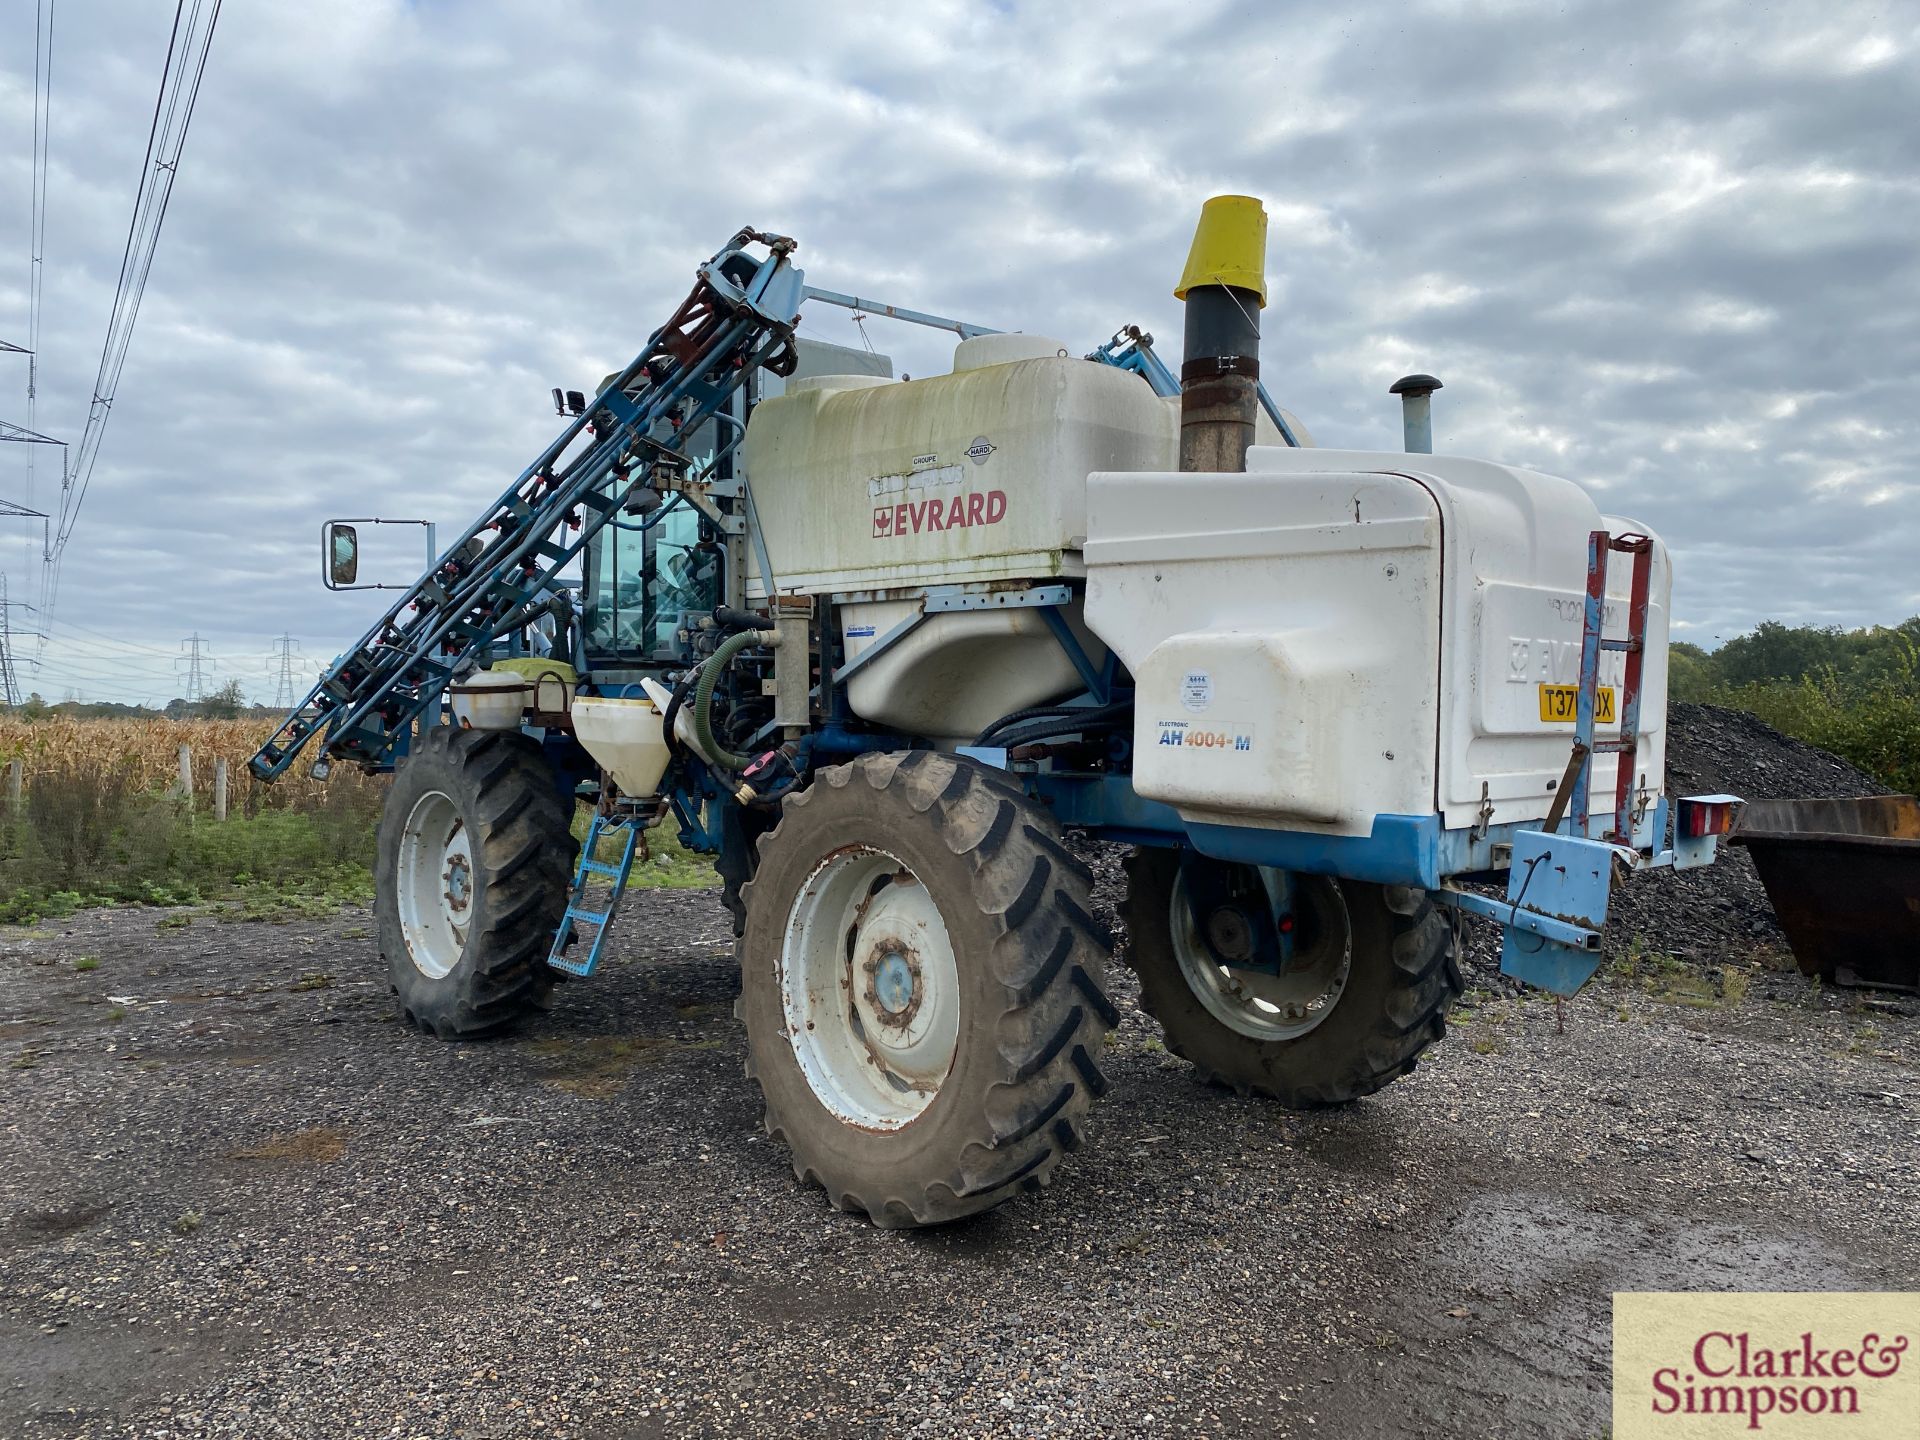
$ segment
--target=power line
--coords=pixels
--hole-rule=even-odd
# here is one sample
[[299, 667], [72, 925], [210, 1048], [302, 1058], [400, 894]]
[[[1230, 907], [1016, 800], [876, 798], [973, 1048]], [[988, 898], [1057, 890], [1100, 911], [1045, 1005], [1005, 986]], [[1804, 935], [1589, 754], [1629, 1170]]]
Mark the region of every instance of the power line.
[[19, 697], [13, 663], [13, 645], [10, 622], [10, 607], [7, 595], [5, 571], [0, 571], [0, 697], [9, 709], [18, 705]]
[[176, 0], [176, 9], [108, 328], [97, 372], [87, 424], [63, 477], [58, 517], [43, 573], [41, 611], [50, 613], [56, 600], [62, 558], [85, 496], [124, 365], [199, 92], [223, 0]]
[[199, 700], [206, 692], [211, 673], [210, 657], [205, 652], [203, 639], [196, 633], [181, 642], [181, 646], [186, 652], [179, 661], [186, 666], [185, 689], [185, 699], [190, 703]]
[[[111, 645], [130, 650], [163, 657], [170, 662], [176, 657], [176, 652], [153, 646], [145, 645], [106, 632], [102, 632], [68, 619], [48, 616], [46, 620], [49, 625], [62, 629], [75, 631]], [[66, 643], [80, 644], [84, 642], [71, 641]]]
[[[30, 241], [27, 344], [28, 362], [26, 428], [31, 432], [36, 424], [37, 372], [39, 361], [45, 245], [47, 176], [49, 167], [53, 37], [56, 0], [36, 0], [35, 81], [33, 108], [33, 144], [31, 169]], [[25, 504], [32, 506], [34, 499], [36, 452], [29, 448], [25, 476]], [[62, 453], [62, 474], [64, 479], [66, 454]]]
[[299, 698], [295, 681], [294, 658], [299, 648], [299, 642], [289, 634], [284, 634], [274, 642], [277, 657], [276, 684], [274, 703], [276, 708], [283, 707], [291, 709]]
[[81, 652], [67, 652], [63, 647], [59, 657], [50, 656], [43, 664], [43, 670], [50, 672], [67, 672], [100, 667], [130, 678], [175, 683], [179, 678], [177, 666], [162, 667], [160, 662], [134, 662], [118, 655]]

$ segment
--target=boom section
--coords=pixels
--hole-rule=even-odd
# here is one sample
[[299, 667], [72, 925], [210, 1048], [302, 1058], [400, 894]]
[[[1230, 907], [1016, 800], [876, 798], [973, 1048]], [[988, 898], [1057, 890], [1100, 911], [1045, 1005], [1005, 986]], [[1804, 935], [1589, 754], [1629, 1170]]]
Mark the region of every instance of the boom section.
[[803, 272], [791, 263], [794, 241], [745, 229], [701, 267], [692, 293], [636, 357], [340, 659], [336, 660], [249, 763], [253, 775], [268, 782], [282, 775], [317, 737], [322, 760], [344, 760], [372, 769], [391, 767], [414, 723], [437, 706], [446, 685], [506, 628], [511, 615], [543, 591], [604, 525], [616, 519], [635, 488], [699, 484], [741, 441], [740, 427], [717, 426], [715, 455], [696, 473], [682, 446], [761, 367], [783, 376], [794, 369], [793, 333], [805, 292]]

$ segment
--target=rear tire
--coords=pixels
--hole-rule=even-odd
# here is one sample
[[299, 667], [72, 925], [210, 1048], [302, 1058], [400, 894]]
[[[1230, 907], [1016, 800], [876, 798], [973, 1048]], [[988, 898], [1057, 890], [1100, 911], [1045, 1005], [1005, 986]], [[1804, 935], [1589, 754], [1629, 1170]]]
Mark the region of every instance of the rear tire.
[[779, 824], [761, 843], [757, 872], [746, 888], [740, 1013], [748, 1032], [748, 1071], [764, 1092], [767, 1132], [790, 1147], [796, 1177], [822, 1186], [836, 1208], [863, 1212], [882, 1227], [932, 1225], [973, 1214], [1048, 1183], [1062, 1154], [1080, 1146], [1085, 1111], [1107, 1085], [1096, 1060], [1118, 1015], [1100, 985], [1109, 942], [1089, 913], [1091, 872], [1065, 849], [1050, 816], [986, 768], [947, 754], [918, 751], [876, 755], [821, 771], [807, 790], [786, 799]]
[[570, 832], [571, 815], [537, 743], [520, 733], [439, 727], [428, 728], [418, 749], [401, 762], [383, 811], [377, 851], [376, 918], [380, 947], [403, 1018], [409, 1025], [445, 1039], [475, 1038], [501, 1031], [545, 1004], [556, 975], [545, 962], [566, 906], [578, 844]]
[[1177, 851], [1138, 849], [1127, 859], [1128, 895], [1122, 910], [1144, 1010], [1160, 1022], [1169, 1051], [1191, 1062], [1202, 1079], [1244, 1094], [1258, 1094], [1299, 1109], [1341, 1104], [1372, 1093], [1414, 1069], [1420, 1054], [1445, 1035], [1445, 1015], [1463, 988], [1453, 928], [1427, 895], [1415, 889], [1345, 880], [1316, 880], [1322, 913], [1345, 917], [1346, 963], [1327, 967], [1332, 995], [1323, 1012], [1289, 1026], [1273, 1008], [1246, 1001], [1247, 1013], [1236, 1017], [1222, 997], [1233, 993], [1230, 980], [1202, 995], [1222, 972], [1195, 958]]

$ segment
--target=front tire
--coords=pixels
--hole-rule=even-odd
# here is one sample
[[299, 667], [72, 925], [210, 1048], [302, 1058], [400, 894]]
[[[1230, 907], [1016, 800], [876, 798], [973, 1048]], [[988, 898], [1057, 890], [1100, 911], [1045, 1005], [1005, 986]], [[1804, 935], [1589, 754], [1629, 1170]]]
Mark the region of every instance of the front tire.
[[863, 1212], [882, 1227], [932, 1225], [975, 1213], [1048, 1183], [1062, 1153], [1079, 1147], [1085, 1111], [1107, 1085], [1096, 1059], [1118, 1016], [1099, 983], [1109, 945], [1089, 910], [1091, 872], [1063, 847], [1051, 817], [990, 771], [952, 755], [917, 751], [867, 756], [820, 772], [808, 789], [787, 799], [778, 825], [762, 842], [756, 874], [746, 888], [740, 1014], [748, 1027], [748, 1071], [764, 1092], [767, 1132], [789, 1146], [796, 1177], [821, 1185], [836, 1208]]
[[[1206, 943], [1187, 896], [1178, 851], [1140, 848], [1127, 860], [1128, 894], [1122, 910], [1144, 1009], [1161, 1023], [1169, 1051], [1191, 1062], [1202, 1079], [1240, 1093], [1261, 1095], [1300, 1109], [1341, 1104], [1372, 1093], [1414, 1069], [1420, 1055], [1445, 1034], [1445, 1016], [1462, 989], [1454, 931], [1432, 901], [1417, 889], [1319, 877], [1295, 876], [1302, 945], [1293, 967], [1270, 979], [1224, 967]], [[1259, 885], [1260, 871], [1236, 865], [1229, 882]]]
[[420, 747], [402, 761], [382, 813], [377, 852], [376, 919], [381, 952], [405, 1023], [444, 1039], [476, 1038], [503, 1030], [545, 1003], [555, 977], [545, 959], [567, 903], [577, 843], [570, 831], [571, 816], [537, 743], [518, 733], [437, 726], [426, 730]]

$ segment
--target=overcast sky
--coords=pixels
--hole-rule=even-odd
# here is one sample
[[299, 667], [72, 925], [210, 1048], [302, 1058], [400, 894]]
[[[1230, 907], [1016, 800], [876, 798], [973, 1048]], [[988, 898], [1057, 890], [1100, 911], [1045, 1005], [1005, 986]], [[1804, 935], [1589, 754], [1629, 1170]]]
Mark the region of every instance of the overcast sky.
[[[291, 632], [309, 662], [331, 657], [372, 620], [378, 597], [328, 595], [318, 584], [317, 531], [329, 514], [415, 515], [463, 526], [551, 435], [550, 387], [586, 384], [627, 359], [685, 292], [694, 266], [744, 223], [797, 236], [811, 281], [1089, 347], [1128, 321], [1178, 342], [1176, 280], [1200, 201], [1222, 191], [1263, 196], [1271, 218], [1263, 367], [1269, 386], [1328, 446], [1398, 448], [1391, 380], [1413, 369], [1437, 373], [1436, 448], [1559, 472], [1662, 534], [1674, 551], [1676, 635], [1710, 644], [1767, 618], [1855, 626], [1920, 613], [1920, 7], [1883, 3], [1392, 3], [1346, 7], [1208, 3], [793, 5], [227, 0], [105, 446], [69, 551], [43, 666], [22, 688], [163, 701], [182, 690], [173, 661], [190, 631], [205, 637], [216, 674], [271, 700], [271, 637]], [[84, 422], [173, 12], [162, 0], [60, 0], [56, 28], [39, 429], [77, 440]], [[0, 6], [0, 340], [25, 341], [34, 6]], [[951, 349], [935, 334], [874, 325], [874, 341], [914, 374], [946, 369]], [[0, 537], [12, 597], [38, 591], [23, 530]], [[0, 418], [24, 423], [25, 364], [0, 354]], [[0, 497], [24, 502], [24, 446], [4, 446]], [[845, 312], [818, 309], [804, 332], [857, 345]], [[53, 498], [44, 458], [35, 503]]]

